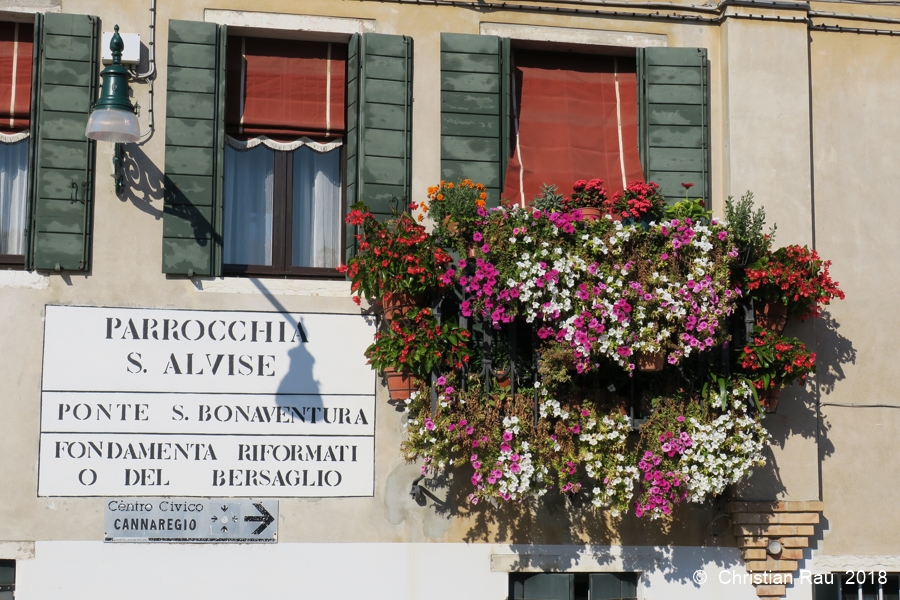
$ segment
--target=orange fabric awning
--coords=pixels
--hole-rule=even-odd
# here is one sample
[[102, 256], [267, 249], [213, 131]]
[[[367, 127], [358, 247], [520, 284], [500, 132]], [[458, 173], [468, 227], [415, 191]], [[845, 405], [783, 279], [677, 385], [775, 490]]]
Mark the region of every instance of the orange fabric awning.
[[514, 113], [518, 116], [511, 146], [513, 153], [506, 172], [503, 199], [518, 204], [530, 204], [543, 183], [558, 185], [560, 193], [568, 195], [575, 180], [601, 178], [611, 194], [624, 189], [629, 181], [643, 179], [638, 145], [636, 64], [635, 59], [584, 54], [522, 50], [514, 53]]
[[9, 134], [28, 130], [30, 121], [33, 40], [34, 28], [32, 24], [20, 23], [0, 22], [0, 131]]
[[226, 132], [233, 136], [250, 137], [262, 135], [278, 139], [295, 139], [301, 136], [307, 136], [317, 141], [329, 141], [343, 136], [345, 128], [345, 100], [347, 49], [346, 45], [336, 43], [244, 37], [229, 37], [227, 49], [226, 102]]

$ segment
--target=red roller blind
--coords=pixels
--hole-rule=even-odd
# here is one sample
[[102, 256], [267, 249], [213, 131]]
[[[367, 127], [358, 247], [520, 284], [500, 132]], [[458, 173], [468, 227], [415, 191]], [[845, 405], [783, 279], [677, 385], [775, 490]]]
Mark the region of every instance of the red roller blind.
[[33, 24], [0, 22], [0, 130], [4, 133], [16, 133], [29, 129], [32, 75]]
[[508, 163], [503, 197], [515, 203], [530, 203], [544, 183], [558, 185], [561, 193], [570, 194], [572, 183], [580, 179], [602, 178], [611, 193], [624, 189], [628, 181], [643, 179], [638, 146], [637, 111], [636, 61], [629, 58], [569, 53], [530, 51], [515, 51], [514, 60], [514, 98], [518, 132], [513, 138], [514, 154]]
[[262, 135], [278, 139], [295, 139], [301, 136], [307, 136], [318, 141], [326, 141], [341, 137], [345, 129], [345, 102], [347, 46], [335, 43], [241, 37], [229, 37], [227, 47], [226, 102], [226, 132], [234, 136], [251, 137]]

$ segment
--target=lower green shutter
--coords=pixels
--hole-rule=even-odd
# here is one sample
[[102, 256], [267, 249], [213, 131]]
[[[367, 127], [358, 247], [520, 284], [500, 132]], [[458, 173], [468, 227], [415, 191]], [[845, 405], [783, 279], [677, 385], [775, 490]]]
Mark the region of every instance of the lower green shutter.
[[222, 196], [224, 152], [224, 105], [226, 28], [212, 23], [170, 20], [168, 44], [165, 155], [165, 194], [163, 226], [163, 272], [187, 276], [202, 275], [220, 276], [222, 267]]
[[403, 212], [411, 200], [411, 167], [412, 79], [413, 39], [405, 36], [381, 34], [363, 34], [352, 36], [348, 55], [347, 190], [348, 204], [363, 202], [377, 215], [387, 217], [395, 211]]
[[662, 192], [670, 203], [686, 197], [683, 183], [694, 183], [688, 193], [691, 198], [702, 198], [710, 208], [709, 92], [709, 70], [706, 48], [647, 48], [638, 50], [639, 128], [641, 158], [645, 179], [659, 183]]
[[84, 134], [98, 82], [99, 19], [92, 16], [56, 13], [48, 13], [36, 21], [35, 38], [35, 74], [32, 103], [28, 241], [26, 268], [36, 270], [69, 271], [90, 271], [90, 265], [95, 149], [95, 143]]
[[485, 35], [441, 33], [441, 179], [455, 182], [465, 177], [486, 185], [491, 206], [499, 204], [509, 153], [510, 127], [510, 48], [508, 39]]

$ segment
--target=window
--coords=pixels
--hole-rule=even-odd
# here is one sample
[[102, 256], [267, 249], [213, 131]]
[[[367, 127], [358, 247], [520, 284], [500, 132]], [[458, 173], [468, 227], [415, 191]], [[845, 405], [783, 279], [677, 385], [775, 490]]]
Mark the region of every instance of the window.
[[878, 571], [866, 570], [868, 571], [833, 573], [825, 576], [826, 583], [817, 583], [814, 587], [814, 600], [900, 600], [900, 575]]
[[657, 47], [618, 50], [608, 56], [593, 53], [605, 48], [571, 44], [566, 47], [580, 50], [561, 52], [561, 45], [531, 43], [514, 49], [517, 42], [498, 36], [441, 33], [441, 179], [453, 181], [466, 177], [482, 183], [488, 188], [489, 204], [497, 205], [501, 196], [515, 203], [530, 203], [543, 182], [567, 187], [578, 178], [602, 177], [611, 191], [621, 188], [624, 181], [640, 178], [660, 184], [661, 192], [672, 202], [684, 196], [680, 183], [694, 183], [690, 195], [709, 201], [709, 73], [706, 49]]
[[269, 39], [231, 36], [227, 43], [223, 217], [223, 261], [226, 274], [337, 276], [336, 268], [342, 261], [342, 151], [345, 126], [346, 45], [335, 43]]
[[557, 573], [516, 573], [510, 575], [510, 600], [608, 600], [637, 599], [638, 573], [577, 573], [573, 574]]
[[0, 560], [0, 600], [14, 600], [15, 582], [16, 562], [13, 560]]
[[32, 24], [1, 22], [0, 27], [0, 267], [23, 267], [26, 248], [26, 239], [29, 138], [33, 36], [34, 28]]

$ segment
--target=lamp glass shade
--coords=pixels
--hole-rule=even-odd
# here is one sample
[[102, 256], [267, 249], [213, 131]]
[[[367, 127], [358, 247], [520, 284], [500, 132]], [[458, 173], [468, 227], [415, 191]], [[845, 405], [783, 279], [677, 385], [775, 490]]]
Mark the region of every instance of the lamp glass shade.
[[87, 137], [95, 140], [118, 143], [133, 143], [140, 140], [140, 130], [138, 118], [133, 112], [122, 110], [106, 108], [101, 108], [93, 111], [90, 115], [85, 132]]

